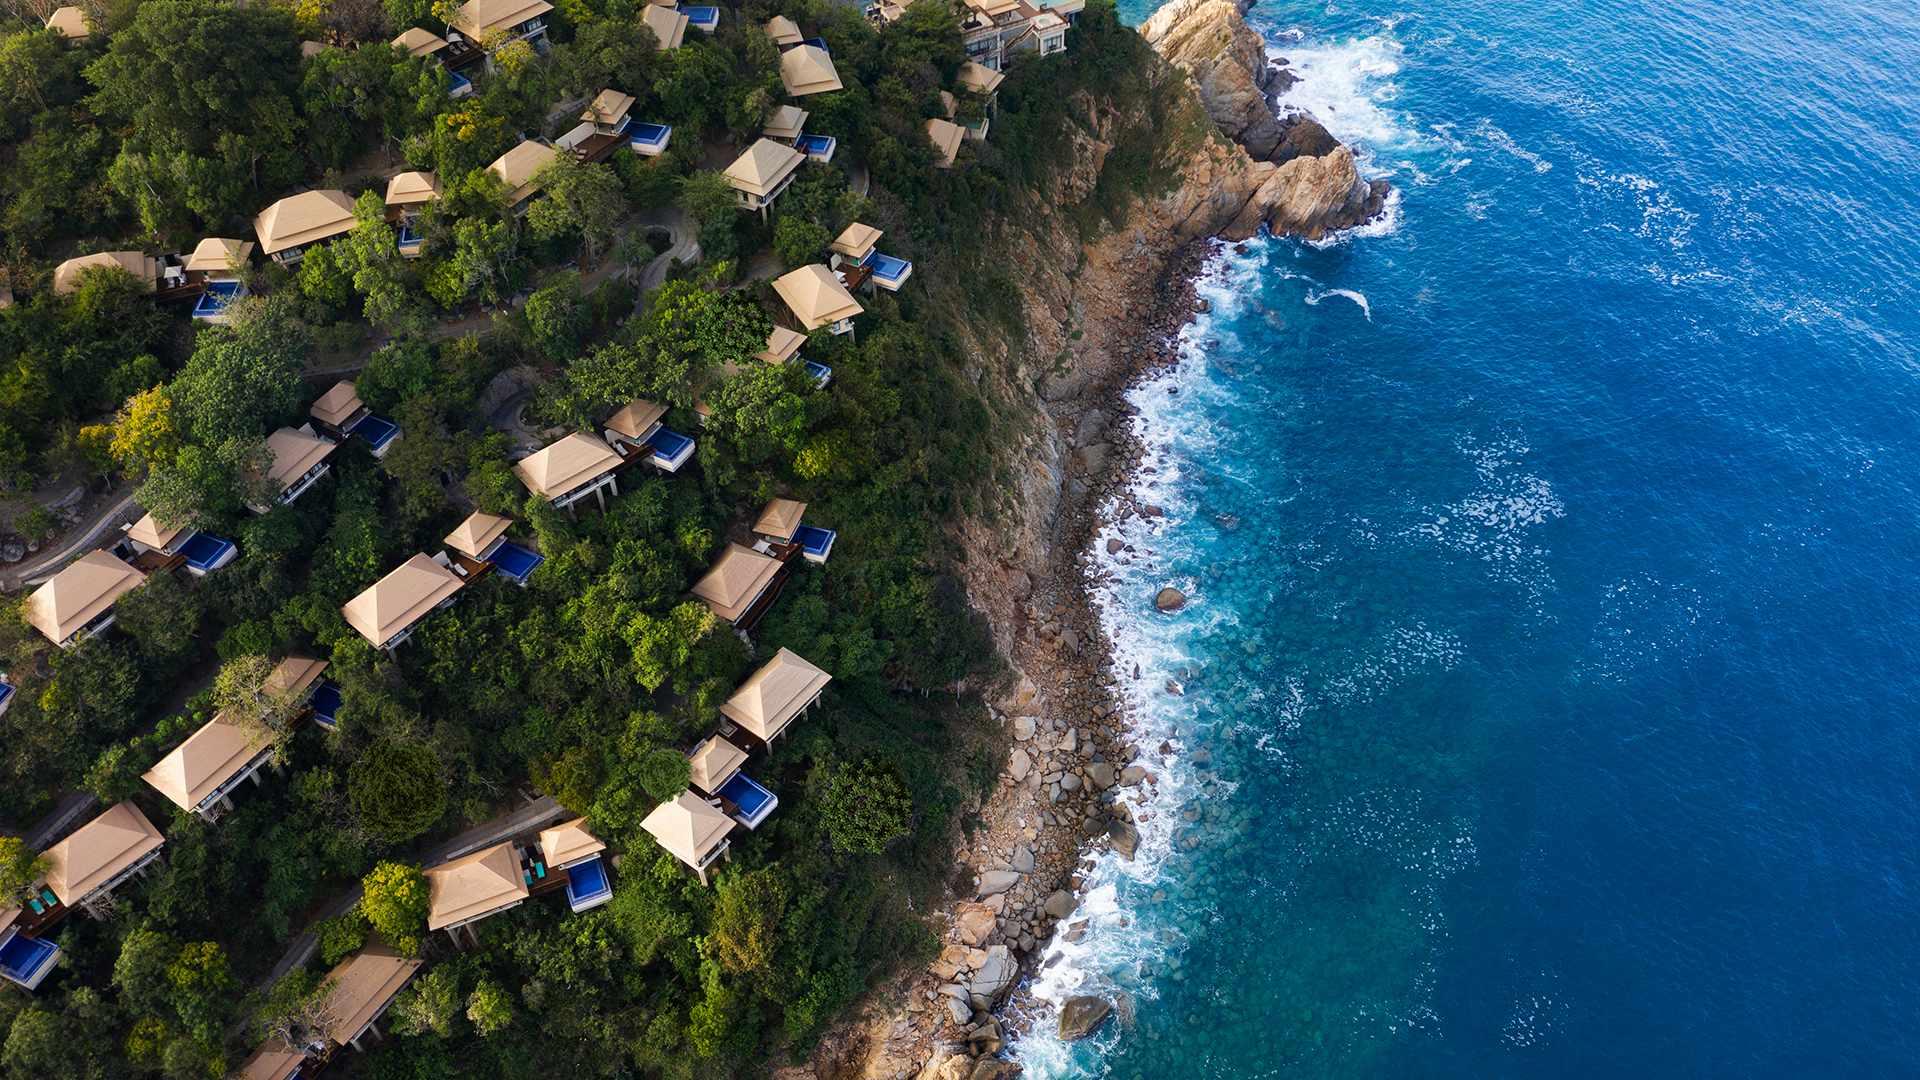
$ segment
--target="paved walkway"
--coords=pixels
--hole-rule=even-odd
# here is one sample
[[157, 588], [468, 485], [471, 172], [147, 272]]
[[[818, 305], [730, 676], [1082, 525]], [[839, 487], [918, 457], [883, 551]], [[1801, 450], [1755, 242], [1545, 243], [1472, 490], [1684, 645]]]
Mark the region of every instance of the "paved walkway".
[[[430, 867], [498, 842], [533, 832], [573, 815], [550, 797], [541, 797], [519, 809], [462, 833], [420, 855], [419, 865]], [[294, 968], [309, 961], [317, 949], [317, 936], [311, 928], [294, 937], [281, 957], [256, 986], [263, 989], [272, 985]], [[360, 901], [362, 889], [357, 883], [352, 888], [328, 902], [310, 920], [309, 927], [344, 914]]]
[[132, 489], [106, 507], [77, 532], [70, 533], [66, 544], [57, 550], [43, 553], [0, 574], [0, 590], [10, 591], [42, 583], [60, 570], [67, 560], [93, 545], [105, 530], [133, 519], [136, 506]]

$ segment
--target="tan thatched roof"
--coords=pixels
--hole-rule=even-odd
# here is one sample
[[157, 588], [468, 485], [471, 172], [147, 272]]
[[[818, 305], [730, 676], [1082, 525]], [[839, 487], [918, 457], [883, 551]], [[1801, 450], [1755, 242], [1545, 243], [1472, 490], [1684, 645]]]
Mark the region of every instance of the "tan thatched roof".
[[513, 468], [530, 492], [552, 500], [561, 498], [618, 466], [624, 459], [601, 439], [581, 432], [574, 432], [524, 459]]
[[783, 15], [775, 15], [765, 25], [764, 30], [768, 37], [777, 45], [798, 45], [803, 39], [803, 35], [798, 25], [791, 19]]
[[863, 259], [875, 246], [883, 234], [882, 230], [856, 221], [847, 227], [831, 244], [830, 251], [858, 260]]
[[714, 793], [737, 772], [747, 759], [748, 754], [731, 742], [716, 734], [704, 740], [688, 755], [690, 767], [690, 781], [693, 786], [707, 793]]
[[128, 538], [153, 549], [164, 549], [186, 531], [184, 526], [162, 526], [149, 511], [127, 531]]
[[585, 818], [578, 818], [544, 830], [539, 835], [539, 847], [549, 868], [565, 866], [604, 850], [607, 846], [587, 829]]
[[444, 542], [450, 549], [476, 559], [507, 532], [511, 525], [509, 518], [477, 511], [467, 518], [451, 533], [444, 538]]
[[831, 679], [830, 675], [788, 649], [781, 648], [774, 657], [749, 677], [721, 707], [721, 713], [764, 741], [772, 740], [797, 715], [814, 700]]
[[45, 23], [46, 28], [53, 30], [70, 40], [83, 40], [91, 36], [91, 28], [83, 10], [76, 6], [63, 6], [53, 11]]
[[267, 449], [271, 457], [268, 474], [269, 479], [281, 493], [291, 488], [310, 470], [324, 460], [337, 448], [337, 443], [293, 428], [280, 428], [267, 437]]
[[46, 884], [64, 904], [74, 905], [164, 844], [164, 838], [132, 801], [124, 801], [107, 810], [44, 853], [49, 866]]
[[734, 822], [691, 792], [683, 792], [673, 800], [658, 805], [643, 821], [643, 828], [653, 836], [661, 846], [688, 865], [697, 866], [719, 846], [733, 827]]
[[508, 193], [508, 203], [515, 206], [540, 190], [534, 178], [540, 170], [556, 158], [558, 152], [551, 146], [526, 139], [488, 165], [488, 170], [501, 180]]
[[626, 118], [636, 100], [634, 96], [612, 89], [603, 89], [593, 100], [579, 118], [583, 121], [608, 126], [616, 126]]
[[490, 32], [509, 30], [533, 18], [553, 10], [553, 5], [545, 0], [468, 0], [456, 12], [450, 24], [479, 44]]
[[936, 151], [937, 163], [940, 168], [951, 168], [956, 161], [960, 145], [966, 133], [963, 127], [944, 119], [932, 118], [925, 121], [925, 130]]
[[411, 57], [416, 58], [432, 54], [447, 47], [448, 42], [437, 34], [420, 27], [415, 27], [406, 30], [392, 40], [390, 44], [406, 49]]
[[989, 95], [996, 91], [1005, 79], [1005, 74], [971, 60], [963, 63], [958, 73], [958, 80], [964, 88], [976, 94]]
[[120, 596], [144, 583], [144, 575], [103, 549], [87, 553], [45, 583], [28, 598], [26, 609], [28, 622], [56, 644], [64, 641], [85, 625], [112, 607]]
[[474, 853], [441, 864], [423, 871], [430, 889], [428, 928], [434, 930], [471, 920], [527, 898], [530, 890], [524, 880], [516, 846], [511, 842], [503, 842]]
[[864, 310], [829, 268], [823, 264], [809, 264], [788, 273], [775, 280], [774, 289], [804, 328], [809, 331], [861, 314]]
[[604, 424], [605, 428], [629, 439], [638, 440], [645, 436], [654, 425], [661, 421], [667, 410], [665, 406], [643, 399], [635, 399], [608, 417]]
[[842, 84], [829, 54], [817, 46], [804, 44], [784, 52], [781, 57], [781, 79], [788, 93], [795, 97], [841, 90]]
[[262, 688], [269, 694], [302, 694], [313, 685], [330, 665], [327, 661], [299, 656], [290, 656], [283, 659], [269, 674]]
[[761, 197], [765, 197], [787, 179], [805, 159], [805, 155], [793, 147], [765, 138], [759, 138], [725, 170], [724, 175], [730, 185], [737, 190]]
[[385, 204], [389, 207], [400, 207], [420, 205], [440, 199], [442, 192], [442, 185], [435, 173], [428, 171], [408, 171], [397, 174], [389, 180], [384, 197]]
[[643, 22], [656, 35], [658, 51], [668, 51], [681, 47], [689, 22], [689, 17], [674, 8], [649, 3], [643, 15]]
[[329, 972], [322, 983], [331, 987], [324, 1009], [331, 1019], [326, 1035], [335, 1043], [343, 1046], [358, 1036], [405, 985], [422, 964], [421, 960], [402, 957], [385, 945], [371, 945], [344, 961]]
[[752, 527], [752, 532], [758, 535], [771, 537], [784, 541], [790, 539], [801, 523], [807, 504], [801, 501], [785, 498], [775, 498], [766, 505]]
[[351, 230], [355, 224], [353, 200], [342, 191], [329, 189], [304, 192], [278, 200], [255, 217], [254, 224], [261, 249], [266, 255], [273, 255], [291, 248], [336, 236]]
[[769, 335], [765, 348], [760, 352], [755, 354], [755, 358], [770, 364], [780, 365], [788, 362], [807, 341], [806, 335], [788, 328], [775, 325]]
[[77, 290], [82, 272], [95, 268], [117, 268], [131, 275], [149, 292], [155, 288], [160, 276], [159, 261], [144, 253], [136, 251], [116, 251], [96, 253], [67, 260], [56, 267], [52, 278], [52, 290], [57, 295], [67, 295]]
[[193, 811], [218, 788], [232, 779], [257, 757], [272, 746], [273, 735], [260, 723], [222, 711], [188, 738], [142, 776], [147, 783], [184, 810]]
[[310, 408], [310, 415], [324, 423], [338, 427], [365, 406], [357, 393], [356, 384], [350, 380], [342, 380], [337, 382], [315, 401]]
[[306, 1060], [305, 1053], [292, 1048], [276, 1035], [262, 1043], [241, 1065], [233, 1080], [284, 1080], [293, 1075]]
[[719, 617], [729, 622], [737, 620], [772, 581], [780, 566], [779, 561], [730, 542], [712, 567], [692, 588], [692, 594], [703, 601]]
[[342, 611], [347, 622], [374, 646], [382, 646], [415, 623], [462, 587], [465, 579], [423, 554], [416, 554], [343, 606]]
[[779, 106], [770, 114], [763, 127], [763, 135], [771, 139], [795, 140], [802, 134], [809, 115], [808, 111], [797, 106], [788, 104]]
[[223, 272], [238, 269], [246, 265], [256, 245], [252, 242], [235, 239], [209, 237], [199, 242], [184, 263], [184, 269], [191, 272]]

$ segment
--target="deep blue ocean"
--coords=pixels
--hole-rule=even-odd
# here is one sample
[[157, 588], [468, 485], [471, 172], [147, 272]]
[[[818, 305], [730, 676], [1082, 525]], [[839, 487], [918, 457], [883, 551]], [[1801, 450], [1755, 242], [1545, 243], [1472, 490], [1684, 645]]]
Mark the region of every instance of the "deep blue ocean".
[[[1249, 17], [1304, 78], [1282, 104], [1312, 112], [1398, 190], [1390, 218], [1322, 246], [1264, 239], [1221, 249], [1180, 366], [1134, 394], [1150, 450], [1101, 602], [1157, 783], [1139, 857], [1092, 870], [1087, 937], [1057, 945], [1034, 989], [1043, 1000], [1089, 990], [1116, 996], [1122, 1021], [1069, 1047], [1040, 1031], [1015, 1046], [1033, 1076], [1268, 1077], [1920, 1076], [1920, 5], [1911, 0], [1263, 1]], [[1173, 583], [1193, 596], [1185, 611], [1156, 615], [1151, 597]]]

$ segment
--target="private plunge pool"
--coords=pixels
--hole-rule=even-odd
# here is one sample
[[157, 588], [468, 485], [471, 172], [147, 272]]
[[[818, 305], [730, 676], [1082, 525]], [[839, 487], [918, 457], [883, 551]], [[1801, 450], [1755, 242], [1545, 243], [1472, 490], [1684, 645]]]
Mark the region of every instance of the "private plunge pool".
[[601, 857], [597, 855], [568, 869], [567, 896], [570, 909], [576, 913], [609, 902], [612, 892], [605, 865]]
[[778, 805], [777, 796], [743, 772], [736, 772], [716, 793], [723, 802], [733, 820], [753, 830], [767, 818]]
[[218, 569], [230, 562], [235, 556], [237, 549], [234, 542], [203, 532], [197, 532], [180, 548], [179, 553], [184, 559], [190, 573], [201, 576]]
[[517, 584], [525, 585], [532, 571], [544, 561], [544, 557], [538, 553], [516, 544], [509, 542], [502, 544], [488, 556], [488, 561], [502, 574]]

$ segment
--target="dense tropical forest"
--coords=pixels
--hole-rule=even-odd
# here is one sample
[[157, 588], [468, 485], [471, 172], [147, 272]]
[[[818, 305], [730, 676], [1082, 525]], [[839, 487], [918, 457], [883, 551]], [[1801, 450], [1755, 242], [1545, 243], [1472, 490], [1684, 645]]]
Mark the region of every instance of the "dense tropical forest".
[[[1017, 66], [999, 92], [991, 136], [944, 170], [922, 131], [965, 58], [954, 8], [922, 0], [885, 28], [825, 0], [751, 0], [664, 52], [630, 0], [558, 0], [545, 48], [502, 46], [469, 97], [449, 97], [446, 70], [387, 42], [409, 26], [445, 31], [450, 7], [425, 0], [105, 0], [84, 6], [93, 32], [78, 42], [42, 27], [49, 4], [4, 0], [0, 41], [0, 258], [14, 302], [0, 311], [0, 485], [15, 533], [55, 535], [33, 496], [54, 476], [136, 496], [155, 517], [232, 537], [239, 558], [202, 579], [159, 573], [118, 601], [113, 631], [63, 651], [31, 628], [17, 597], [0, 610], [0, 667], [16, 690], [0, 731], [0, 895], [20, 895], [45, 869], [18, 836], [71, 792], [138, 804], [167, 837], [163, 862], [121, 891], [111, 917], [61, 922], [62, 969], [34, 993], [0, 992], [0, 1073], [12, 1078], [221, 1077], [313, 1003], [329, 967], [373, 940], [428, 961], [383, 1022], [390, 1036], [328, 1067], [370, 1077], [730, 1075], [806, 1054], [838, 1012], [897, 964], [926, 960], [936, 941], [915, 912], [942, 891], [953, 837], [1001, 767], [976, 689], [996, 677], [992, 650], [953, 578], [949, 522], [996, 506], [994, 441], [1011, 421], [968, 373], [969, 336], [1017, 328], [1017, 274], [986, 250], [987, 229], [1066, 153], [1057, 102], [1089, 89], [1122, 100], [1141, 47], [1105, 3], [1088, 6], [1068, 54]], [[705, 887], [639, 828], [650, 809], [687, 788], [686, 748], [714, 726], [720, 701], [782, 646], [832, 673], [832, 689], [757, 769], [781, 803]], [[530, 902], [480, 923], [468, 948], [425, 933], [424, 851], [537, 795], [552, 796], [619, 854], [611, 903], [587, 912]], [[66, 295], [47, 286], [54, 263], [104, 250], [189, 251], [201, 237], [252, 237], [255, 213], [301, 188], [340, 188], [356, 199], [352, 231], [287, 268], [260, 260], [225, 325], [196, 325], [117, 270], [88, 270]], [[342, 698], [336, 731], [288, 722], [275, 730], [274, 769], [214, 824], [158, 798], [141, 774], [221, 709], [257, 699], [262, 662], [295, 654], [325, 659]], [[673, 475], [628, 474], [608, 506], [566, 513], [527, 493], [492, 412], [503, 384], [524, 394], [524, 424], [541, 432], [586, 427], [636, 396], [668, 405], [667, 422], [700, 438], [697, 465]], [[391, 653], [375, 649], [342, 618], [342, 605], [415, 552], [431, 552], [474, 509], [504, 515], [545, 560], [525, 586], [485, 577]], [[823, 388], [801, 366], [755, 363], [779, 305], [766, 279], [810, 262], [851, 222], [873, 223], [917, 269], [914, 287], [868, 297], [855, 335], [811, 334], [804, 353], [834, 372]], [[805, 99], [809, 127], [840, 141], [832, 166], [808, 166], [766, 217], [742, 212], [718, 172], [783, 100], [777, 49], [759, 27], [783, 14], [828, 44], [845, 89]], [[726, 540], [774, 496], [799, 498], [840, 537], [830, 564], [799, 571], [748, 642], [687, 594]], [[303, 419], [339, 372], [405, 433], [382, 457], [345, 441], [324, 481], [296, 503], [253, 514], [266, 434]], [[635, 96], [633, 116], [675, 128], [668, 152], [587, 165], [560, 154], [520, 215], [485, 166], [525, 137], [554, 135], [609, 86]], [[402, 259], [380, 193], [399, 169], [432, 170], [444, 191], [422, 216], [423, 255]], [[697, 237], [699, 256], [639, 288], [676, 225]], [[1097, 192], [1090, 222], [1154, 178], [1119, 171]], [[291, 941], [313, 932], [312, 960], [269, 979]], [[358, 884], [365, 896], [344, 915], [316, 918]], [[959, 117], [982, 116], [986, 103], [960, 93]]]

